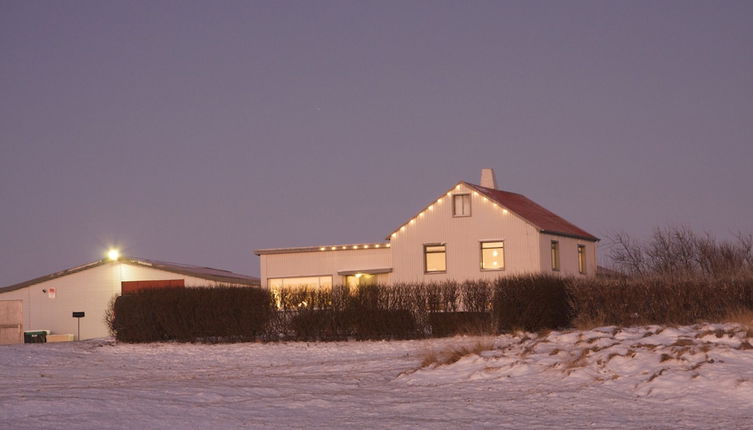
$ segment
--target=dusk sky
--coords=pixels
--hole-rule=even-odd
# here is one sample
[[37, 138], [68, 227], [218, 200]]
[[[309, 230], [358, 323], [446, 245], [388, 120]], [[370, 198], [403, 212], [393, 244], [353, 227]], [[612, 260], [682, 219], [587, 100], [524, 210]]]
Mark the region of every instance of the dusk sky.
[[501, 189], [521, 193], [598, 237], [622, 231], [643, 238], [656, 226], [681, 225], [725, 239], [753, 230], [753, 1], [493, 1], [321, 1], [301, 2], [77, 1], [7, 1], [0, 2], [0, 287], [101, 258], [109, 245], [119, 245], [126, 255], [223, 268], [257, 277], [260, 269], [253, 249], [378, 241], [459, 180], [478, 183], [480, 168], [494, 168]]

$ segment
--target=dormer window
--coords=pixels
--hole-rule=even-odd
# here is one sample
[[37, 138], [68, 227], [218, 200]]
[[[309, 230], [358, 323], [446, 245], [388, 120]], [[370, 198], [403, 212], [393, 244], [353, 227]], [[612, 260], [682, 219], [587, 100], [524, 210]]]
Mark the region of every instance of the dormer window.
[[471, 216], [471, 194], [453, 194], [453, 217], [466, 217]]

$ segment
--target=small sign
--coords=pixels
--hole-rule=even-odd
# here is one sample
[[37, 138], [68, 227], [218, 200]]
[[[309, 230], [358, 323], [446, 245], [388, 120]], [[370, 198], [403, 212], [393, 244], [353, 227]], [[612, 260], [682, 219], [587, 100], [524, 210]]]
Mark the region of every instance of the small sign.
[[50, 299], [54, 299], [56, 296], [56, 288], [52, 287], [50, 288], [48, 288], [48, 296]]
[[73, 318], [81, 318], [85, 317], [85, 312], [73, 312], [72, 314]]

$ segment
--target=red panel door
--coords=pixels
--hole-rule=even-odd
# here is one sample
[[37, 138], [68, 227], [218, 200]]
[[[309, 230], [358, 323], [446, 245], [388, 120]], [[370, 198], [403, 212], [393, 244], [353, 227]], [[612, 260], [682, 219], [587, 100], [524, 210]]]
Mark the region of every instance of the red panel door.
[[174, 280], [155, 280], [133, 281], [121, 281], [121, 294], [127, 294], [142, 290], [156, 288], [185, 288], [185, 279], [176, 279]]

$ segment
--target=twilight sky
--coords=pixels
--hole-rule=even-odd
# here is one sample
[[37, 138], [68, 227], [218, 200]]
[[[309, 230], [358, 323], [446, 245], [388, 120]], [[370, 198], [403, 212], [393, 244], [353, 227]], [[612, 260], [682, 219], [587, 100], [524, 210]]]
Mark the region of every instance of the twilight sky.
[[222, 268], [258, 276], [257, 248], [377, 241], [459, 180], [477, 183], [481, 167], [494, 167], [500, 188], [523, 194], [599, 237], [621, 231], [643, 238], [656, 226], [683, 225], [727, 239], [736, 232], [753, 230], [753, 1], [542, 2], [532, 1], [356, 1], [276, 2], [102, 1], [36, 2], [5, 0], [0, 9], [0, 287], [101, 258], [109, 244], [119, 244], [128, 255]]

